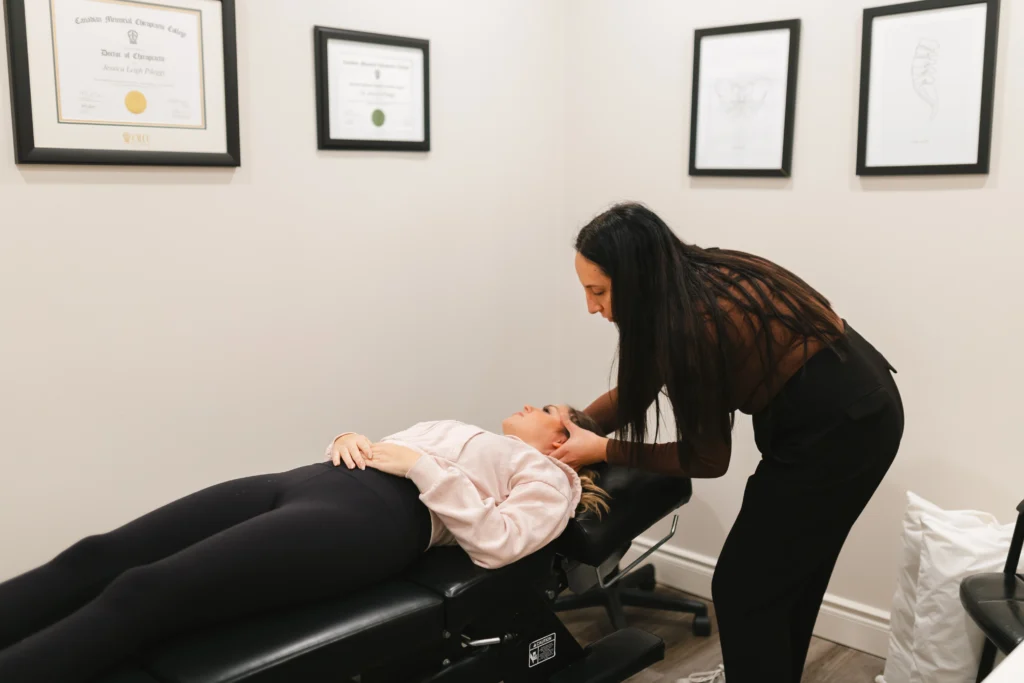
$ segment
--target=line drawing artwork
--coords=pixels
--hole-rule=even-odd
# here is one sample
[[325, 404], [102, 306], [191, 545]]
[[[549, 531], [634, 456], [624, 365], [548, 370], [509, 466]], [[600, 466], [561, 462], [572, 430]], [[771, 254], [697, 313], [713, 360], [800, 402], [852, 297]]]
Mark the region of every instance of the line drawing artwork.
[[759, 132], [759, 114], [765, 105], [773, 83], [771, 79], [763, 77], [720, 77], [715, 81], [714, 88], [718, 108], [724, 115], [718, 135], [720, 140], [733, 150], [747, 150], [752, 143], [756, 142]]
[[739, 118], [751, 118], [761, 109], [767, 97], [771, 84], [770, 80], [765, 78], [743, 79], [719, 78], [715, 84], [715, 91], [721, 107], [727, 114]]
[[936, 118], [939, 108], [939, 93], [937, 84], [939, 69], [940, 42], [933, 39], [921, 38], [914, 51], [911, 66], [911, 79], [914, 90], [918, 97], [929, 106], [931, 121]]

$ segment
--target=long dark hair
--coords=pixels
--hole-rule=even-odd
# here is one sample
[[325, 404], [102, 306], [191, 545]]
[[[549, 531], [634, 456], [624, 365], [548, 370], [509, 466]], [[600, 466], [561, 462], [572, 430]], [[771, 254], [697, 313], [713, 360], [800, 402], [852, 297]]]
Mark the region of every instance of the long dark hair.
[[[727, 438], [733, 426], [734, 398], [730, 395], [732, 346], [737, 338], [738, 318], [755, 334], [768, 378], [776, 373], [776, 341], [770, 331], [781, 324], [806, 342], [815, 338], [831, 348], [842, 334], [827, 299], [794, 274], [763, 258], [737, 251], [702, 248], [682, 242], [656, 214], [638, 203], [619, 204], [598, 216], [579, 232], [575, 247], [584, 258], [600, 267], [612, 282], [612, 314], [619, 330], [617, 411], [621, 439], [631, 444], [632, 460], [647, 437], [647, 410], [656, 403], [655, 439], [661, 423], [659, 393], [664, 389], [672, 406], [678, 441], [717, 436]], [[729, 308], [743, 315], [730, 315]]]

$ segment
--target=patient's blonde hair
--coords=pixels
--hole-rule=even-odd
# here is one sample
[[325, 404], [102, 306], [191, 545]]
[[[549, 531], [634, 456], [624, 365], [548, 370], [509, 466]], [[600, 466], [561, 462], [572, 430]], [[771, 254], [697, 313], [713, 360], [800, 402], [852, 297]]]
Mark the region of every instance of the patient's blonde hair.
[[603, 489], [594, 483], [594, 472], [587, 470], [579, 471], [579, 475], [582, 486], [582, 493], [580, 502], [576, 513], [589, 512], [594, 515], [599, 519], [610, 510], [608, 502], [610, 495]]
[[[606, 491], [595, 483], [595, 473], [591, 470], [582, 470], [578, 472], [582, 486], [582, 495], [576, 513], [588, 512], [594, 515], [599, 519], [610, 510], [608, 502], [611, 497]], [[595, 420], [586, 413], [573, 408], [569, 408], [569, 418], [576, 426], [601, 435], [601, 429]]]

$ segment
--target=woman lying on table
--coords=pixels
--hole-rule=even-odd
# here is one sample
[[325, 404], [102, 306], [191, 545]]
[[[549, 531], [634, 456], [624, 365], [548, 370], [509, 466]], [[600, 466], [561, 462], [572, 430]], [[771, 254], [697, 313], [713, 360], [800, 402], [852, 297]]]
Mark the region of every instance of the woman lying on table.
[[[327, 449], [331, 461], [222, 483], [173, 502], [108, 533], [85, 538], [46, 564], [0, 585], [0, 681], [7, 683], [75, 683], [88, 680], [142, 648], [173, 635], [219, 621], [354, 591], [398, 575], [431, 546], [459, 544], [480, 567], [497, 568], [529, 555], [558, 537], [578, 510], [604, 510], [606, 495], [588, 478], [548, 455], [569, 438], [557, 409], [529, 407], [503, 421], [503, 436], [457, 421], [425, 422], [375, 443], [356, 433], [341, 434]], [[586, 429], [598, 429], [586, 414], [570, 410], [572, 422]]]

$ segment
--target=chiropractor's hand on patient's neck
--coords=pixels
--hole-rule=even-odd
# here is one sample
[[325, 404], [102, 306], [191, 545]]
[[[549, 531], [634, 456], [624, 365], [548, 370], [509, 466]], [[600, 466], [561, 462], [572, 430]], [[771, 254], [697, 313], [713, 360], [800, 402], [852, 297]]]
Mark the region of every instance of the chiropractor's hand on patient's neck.
[[606, 460], [608, 439], [588, 430], [584, 429], [573, 423], [566, 408], [561, 406], [558, 411], [564, 426], [568, 431], [570, 438], [550, 455], [578, 471], [586, 467]]

